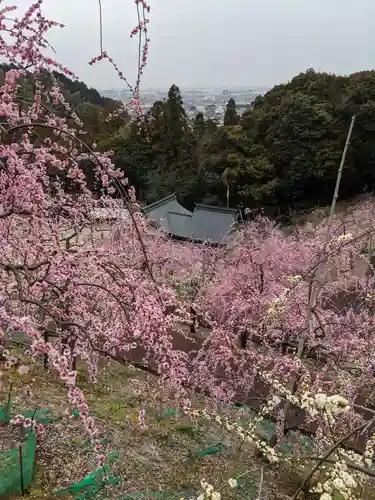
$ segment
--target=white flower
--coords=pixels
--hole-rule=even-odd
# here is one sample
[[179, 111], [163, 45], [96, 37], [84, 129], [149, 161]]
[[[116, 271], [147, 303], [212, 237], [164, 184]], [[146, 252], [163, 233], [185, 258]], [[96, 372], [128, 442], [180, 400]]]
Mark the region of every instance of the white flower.
[[203, 494], [202, 494], [198, 496], [197, 499], [198, 500], [204, 500], [205, 499], [205, 495]]
[[369, 468], [372, 466], [372, 460], [368, 458], [367, 457], [364, 461], [366, 466]]
[[348, 406], [343, 408], [339, 407], [336, 407], [332, 408], [332, 413], [335, 415], [339, 415], [348, 411], [349, 411], [350, 407]]
[[237, 480], [232, 478], [231, 477], [228, 481], [229, 486], [232, 488], [236, 488], [237, 486]]
[[272, 399], [273, 403], [277, 405], [279, 405], [281, 401], [281, 398], [275, 395], [274, 395]]
[[332, 500], [332, 496], [328, 493], [324, 492], [326, 493], [324, 493], [320, 496], [320, 500]]
[[338, 490], [339, 491], [346, 490], [346, 487], [344, 482], [343, 482], [341, 478], [336, 478], [333, 480], [333, 484], [334, 488]]
[[314, 399], [316, 406], [318, 406], [320, 408], [324, 408], [325, 405], [327, 400], [327, 396], [326, 395], [322, 393], [317, 393], [319, 394], [316, 394]]
[[342, 478], [346, 485], [350, 488], [355, 488], [357, 487], [357, 483], [353, 477], [353, 476], [346, 472], [345, 471], [342, 475]]
[[333, 490], [332, 486], [330, 482], [331, 481], [327, 481], [323, 484], [323, 488], [324, 492], [326, 492], [331, 493]]
[[343, 462], [338, 462], [337, 464], [337, 468], [341, 471], [345, 471], [347, 470], [347, 466], [345, 462], [341, 461]]
[[319, 481], [314, 488], [313, 491], [318, 493], [322, 493], [323, 491], [323, 487], [321, 483]]
[[334, 395], [327, 398], [327, 400], [328, 406], [332, 407], [332, 413], [335, 414], [340, 414], [349, 410], [349, 404], [347, 399], [339, 395]]
[[200, 483], [201, 484], [201, 488], [204, 489], [206, 489], [209, 485], [206, 481], [202, 479]]
[[349, 404], [347, 399], [339, 395], [333, 395], [328, 398], [329, 401], [336, 406], [345, 407]]
[[291, 282], [296, 282], [301, 280], [302, 278], [302, 276], [297, 274], [297, 275], [286, 276], [286, 279]]
[[213, 492], [211, 497], [212, 499], [213, 500], [219, 500], [221, 499], [221, 495], [220, 492]]
[[342, 242], [353, 239], [353, 237], [351, 233], [347, 233], [347, 234], [340, 235], [336, 240], [338, 242]]

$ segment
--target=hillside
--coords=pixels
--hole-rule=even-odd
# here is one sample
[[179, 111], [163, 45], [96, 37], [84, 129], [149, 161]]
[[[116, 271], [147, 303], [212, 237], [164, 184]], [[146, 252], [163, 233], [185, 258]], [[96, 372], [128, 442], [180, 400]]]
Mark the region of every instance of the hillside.
[[[84, 140], [91, 144], [95, 142], [101, 151], [113, 150], [115, 165], [122, 170], [135, 187], [141, 202], [151, 203], [174, 192], [182, 204], [191, 210], [198, 202], [226, 206], [228, 193], [230, 207], [263, 208], [265, 214], [290, 222], [290, 216], [330, 204], [336, 176], [352, 115], [356, 115], [354, 131], [346, 159], [340, 190], [340, 200], [350, 200], [366, 192], [372, 192], [375, 184], [375, 144], [372, 137], [375, 127], [375, 71], [365, 71], [346, 76], [315, 72], [311, 68], [285, 84], [278, 85], [254, 101], [251, 109], [240, 116], [232, 98], [228, 102], [224, 125], [220, 126], [198, 113], [192, 127], [187, 118], [179, 87], [172, 85], [165, 101], [156, 101], [141, 123], [130, 121], [126, 113], [108, 123], [106, 117], [122, 105], [118, 101], [101, 96], [98, 91], [77, 80], [73, 80], [58, 72], [52, 73], [63, 89], [64, 96], [83, 122], [86, 130]], [[27, 77], [23, 83], [22, 95], [31, 95], [34, 87]], [[50, 75], [44, 74], [47, 88], [52, 85]], [[0, 83], [7, 67], [3, 65], [0, 70]], [[57, 113], [64, 116], [65, 112], [60, 105]]]
[[146, 126], [140, 128], [135, 125], [110, 138], [103, 146], [114, 150], [118, 164], [130, 174], [137, 188], [149, 203], [174, 191], [185, 206], [192, 207], [197, 202], [225, 205], [228, 184], [230, 197], [230, 205], [254, 208], [263, 207], [268, 215], [283, 215], [329, 203], [332, 195], [337, 171], [352, 115], [356, 113], [356, 122], [344, 169], [340, 197], [347, 200], [374, 188], [375, 144], [373, 138], [375, 115], [375, 71], [365, 71], [347, 76], [340, 76], [309, 70], [298, 75], [287, 84], [277, 85], [263, 96], [258, 97], [250, 110], [240, 117], [233, 100], [229, 101], [223, 126], [218, 126], [211, 120], [205, 120], [201, 113], [197, 114], [193, 127], [189, 126], [184, 110], [180, 90], [173, 84], [166, 100], [155, 102], [146, 119]]
[[[113, 99], [101, 96], [97, 90], [88, 86], [83, 82], [77, 80], [73, 80], [60, 72], [53, 71], [52, 75], [62, 87], [64, 90], [64, 94], [68, 102], [75, 107], [83, 103], [91, 104], [108, 110], [112, 110], [121, 107], [121, 102]], [[0, 84], [3, 85], [5, 72], [14, 67], [13, 65], [4, 64], [0, 64]], [[52, 85], [52, 81], [50, 75], [46, 72], [42, 73], [42, 79], [47, 87]], [[27, 88], [32, 85], [32, 77], [30, 74], [23, 83], [26, 92], [31, 89]]]

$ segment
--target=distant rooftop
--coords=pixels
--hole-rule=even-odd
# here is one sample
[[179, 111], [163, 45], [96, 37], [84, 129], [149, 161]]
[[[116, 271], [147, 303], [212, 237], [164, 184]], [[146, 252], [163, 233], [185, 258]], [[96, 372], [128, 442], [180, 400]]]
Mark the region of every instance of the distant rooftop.
[[193, 213], [186, 209], [177, 201], [176, 196], [173, 194], [144, 207], [143, 208], [143, 212], [149, 221], [153, 222], [165, 232], [170, 233], [168, 215], [168, 213], [176, 214], [189, 215]]
[[158, 227], [173, 237], [199, 242], [207, 242], [215, 244], [222, 244], [237, 222], [239, 217], [239, 210], [200, 204], [197, 204], [193, 213], [186, 209], [178, 202], [175, 195], [173, 194], [154, 203], [143, 208], [143, 211], [146, 217]]
[[239, 216], [238, 210], [234, 209], [197, 204], [194, 211], [191, 222], [191, 238], [195, 240], [208, 241], [216, 243], [221, 243], [228, 236], [234, 225], [237, 221]]

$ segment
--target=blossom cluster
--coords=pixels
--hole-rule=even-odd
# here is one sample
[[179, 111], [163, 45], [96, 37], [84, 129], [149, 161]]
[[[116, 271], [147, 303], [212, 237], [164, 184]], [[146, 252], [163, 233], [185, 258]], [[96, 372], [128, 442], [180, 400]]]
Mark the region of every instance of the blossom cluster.
[[337, 492], [344, 500], [355, 499], [354, 493], [358, 485], [357, 473], [349, 473], [348, 466], [345, 461], [341, 461], [339, 460], [326, 472], [327, 478], [325, 482], [319, 482], [310, 490], [314, 493], [320, 493], [320, 500], [332, 500]]
[[233, 432], [243, 441], [253, 444], [259, 452], [266, 458], [269, 463], [277, 463], [279, 459], [278, 455], [274, 448], [266, 443], [257, 433], [257, 427], [264, 417], [280, 404], [281, 400], [275, 395], [271, 400], [267, 402], [259, 412], [257, 416], [251, 419], [247, 427], [231, 420], [225, 415], [212, 415], [206, 410], [192, 410], [185, 407], [185, 413], [194, 418], [201, 417], [208, 421], [213, 421], [224, 427], [228, 432]]
[[27, 418], [20, 414], [16, 414], [10, 422], [11, 425], [22, 427], [24, 429], [28, 431], [32, 430], [33, 431], [39, 436], [37, 437], [42, 437], [45, 433], [45, 428], [43, 424], [37, 423], [36, 419], [28, 418]]

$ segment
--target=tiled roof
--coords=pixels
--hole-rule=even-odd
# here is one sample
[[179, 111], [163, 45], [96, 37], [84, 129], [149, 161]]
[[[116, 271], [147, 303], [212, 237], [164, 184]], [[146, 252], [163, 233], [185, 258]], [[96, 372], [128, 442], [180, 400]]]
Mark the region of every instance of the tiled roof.
[[155, 223], [163, 230], [168, 233], [171, 232], [168, 225], [168, 213], [172, 213], [186, 215], [192, 215], [192, 213], [179, 204], [174, 194], [171, 195], [149, 205], [143, 208], [143, 212], [150, 221]]
[[195, 208], [192, 219], [192, 224], [191, 231], [193, 239], [206, 241], [216, 243], [222, 243], [232, 229], [238, 218], [239, 214], [238, 210], [197, 204]]
[[199, 204], [197, 204], [193, 213], [181, 206], [176, 199], [174, 194], [148, 206], [143, 209], [145, 216], [152, 222], [156, 223], [158, 227], [172, 236], [185, 239], [197, 241], [203, 241], [218, 244], [223, 242], [237, 221], [239, 216], [238, 210]]
[[180, 238], [184, 238], [190, 239], [191, 235], [192, 219], [192, 214], [185, 214], [174, 212], [169, 212], [167, 215], [169, 234]]

